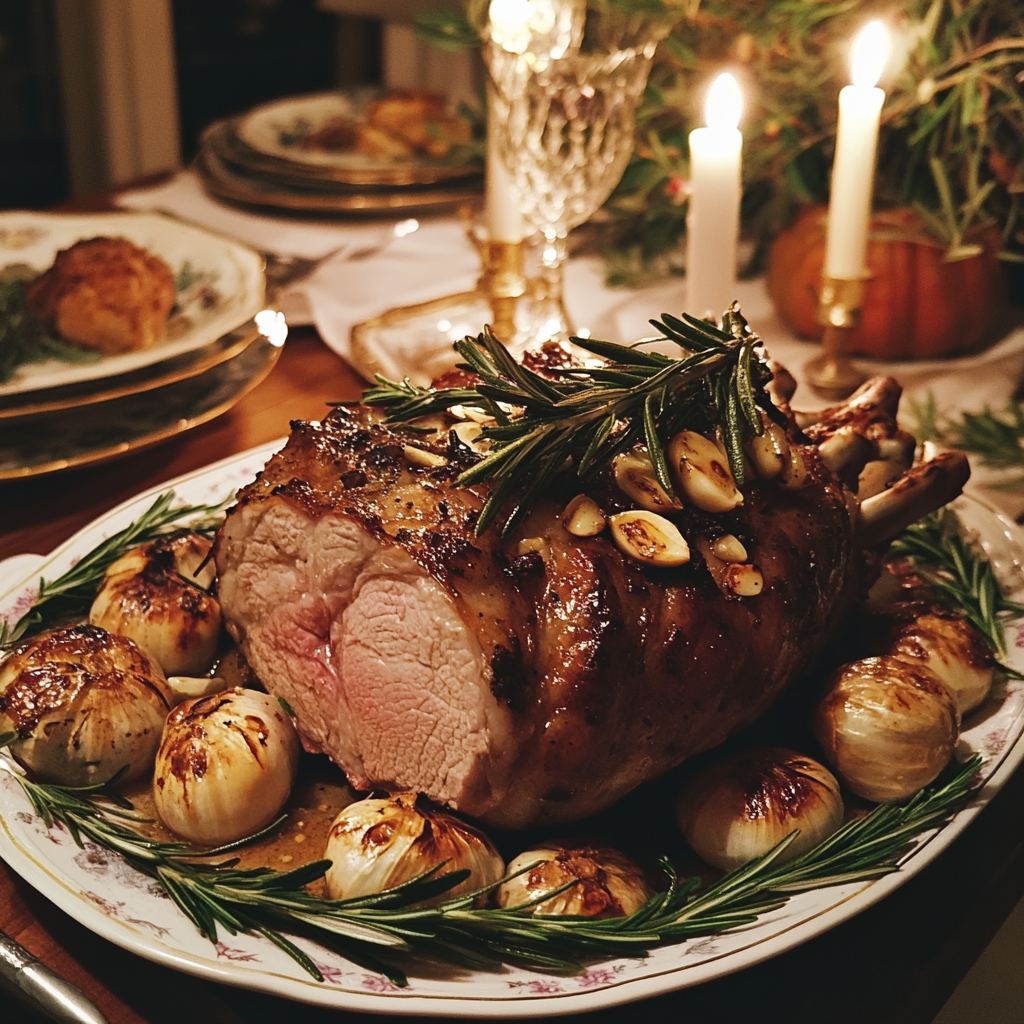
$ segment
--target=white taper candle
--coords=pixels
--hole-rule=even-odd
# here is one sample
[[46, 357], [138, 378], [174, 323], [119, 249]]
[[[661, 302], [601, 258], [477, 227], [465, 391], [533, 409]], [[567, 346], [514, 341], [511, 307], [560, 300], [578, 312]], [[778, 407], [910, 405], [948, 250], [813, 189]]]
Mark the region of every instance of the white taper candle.
[[853, 53], [853, 83], [840, 91], [836, 147], [831, 186], [824, 274], [829, 278], [849, 280], [865, 277], [867, 272], [865, 260], [872, 201], [880, 115], [886, 93], [876, 85], [888, 56], [888, 34], [881, 22], [875, 21], [868, 24], [855, 41]]
[[737, 83], [731, 74], [725, 73], [717, 78], [709, 91], [706, 109], [706, 127], [692, 131], [689, 136], [691, 193], [687, 222], [687, 311], [698, 317], [711, 312], [718, 319], [735, 297], [736, 259], [741, 192], [742, 135], [737, 128], [742, 102]]
[[489, 241], [518, 242], [524, 237], [523, 218], [513, 192], [510, 174], [504, 163], [499, 146], [498, 133], [501, 129], [494, 114], [494, 105], [490, 98], [493, 87], [489, 87], [485, 193], [485, 220]]

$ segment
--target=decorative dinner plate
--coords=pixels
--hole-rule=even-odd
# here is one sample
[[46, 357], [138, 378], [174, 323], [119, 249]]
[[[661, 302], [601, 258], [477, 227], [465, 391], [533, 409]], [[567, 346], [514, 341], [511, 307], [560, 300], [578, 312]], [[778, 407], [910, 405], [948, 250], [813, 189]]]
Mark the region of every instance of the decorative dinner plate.
[[378, 97], [374, 91], [364, 90], [356, 93], [330, 92], [287, 98], [260, 106], [232, 122], [230, 132], [250, 153], [272, 158], [279, 169], [285, 164], [304, 168], [309, 174], [355, 185], [397, 185], [430, 184], [453, 180], [480, 172], [480, 162], [467, 158], [464, 148], [455, 152], [450, 160], [434, 160], [418, 156], [402, 159], [384, 159], [348, 149], [307, 148], [302, 145], [304, 134], [317, 130], [333, 119], [342, 118], [360, 120], [369, 101]]
[[119, 375], [208, 346], [253, 316], [264, 304], [263, 257], [241, 244], [159, 214], [142, 213], [66, 214], [17, 211], [0, 213], [0, 270], [11, 264], [24, 264], [41, 273], [51, 266], [58, 251], [84, 239], [100, 236], [123, 237], [163, 259], [175, 274], [176, 305], [169, 320], [167, 341], [144, 350], [104, 357], [85, 363], [68, 363], [56, 359], [21, 365], [10, 380], [0, 385], [0, 397]]
[[96, 404], [72, 408], [60, 412], [4, 421], [0, 434], [0, 481], [39, 476], [69, 468], [96, 463], [140, 450], [205, 423], [229, 409], [267, 376], [279, 357], [286, 332], [282, 318], [261, 328], [252, 320], [240, 329], [243, 345], [239, 353], [204, 372], [161, 387]]
[[197, 376], [238, 355], [260, 336], [254, 321], [250, 320], [208, 345], [138, 369], [111, 377], [25, 392], [0, 397], [0, 421], [20, 418], [86, 406], [152, 390]]
[[299, 189], [269, 178], [244, 175], [228, 166], [210, 145], [204, 145], [196, 157], [195, 166], [207, 190], [215, 197], [255, 207], [312, 213], [382, 213], [434, 209], [472, 200], [480, 194], [479, 182], [475, 178], [449, 184], [398, 189], [345, 189], [309, 186]]
[[[961, 759], [976, 751], [985, 757], [983, 790], [943, 828], [919, 837], [897, 871], [878, 880], [815, 890], [798, 896], [754, 925], [725, 934], [694, 939], [654, 950], [648, 959], [630, 958], [602, 962], [574, 976], [563, 977], [510, 968], [488, 973], [441, 967], [413, 974], [405, 989], [307, 940], [297, 939], [322, 971], [324, 982], [314, 981], [272, 943], [252, 935], [224, 935], [212, 946], [156, 887], [114, 855], [91, 844], [80, 850], [64, 830], [48, 829], [33, 814], [17, 782], [0, 768], [0, 855], [20, 875], [83, 925], [125, 948], [170, 967], [222, 982], [337, 1008], [397, 1014], [508, 1017], [556, 1015], [609, 1006], [701, 983], [782, 953], [862, 911], [916, 875], [961, 833], [1024, 758], [1024, 682], [999, 683], [986, 703], [967, 719], [957, 754]], [[7, 580], [0, 598], [0, 615], [15, 620], [30, 604], [41, 576], [54, 579], [105, 538], [138, 517], [157, 495], [172, 486], [181, 502], [217, 503], [251, 480], [281, 441], [229, 459], [142, 494], [95, 521], [31, 569], [22, 564], [21, 577]], [[1018, 599], [1024, 590], [1024, 533], [1012, 522], [973, 498], [961, 498], [955, 505], [968, 529], [976, 531], [1006, 589]], [[1015, 668], [1024, 669], [1024, 625], [1007, 626], [1009, 658]]]

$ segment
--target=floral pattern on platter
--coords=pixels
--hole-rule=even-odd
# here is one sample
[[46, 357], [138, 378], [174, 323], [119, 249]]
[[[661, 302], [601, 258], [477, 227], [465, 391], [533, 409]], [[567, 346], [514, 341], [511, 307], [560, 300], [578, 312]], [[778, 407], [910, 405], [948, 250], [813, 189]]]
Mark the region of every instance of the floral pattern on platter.
[[117, 854], [94, 843], [86, 841], [82, 850], [73, 857], [73, 862], [83, 871], [96, 877], [107, 879], [117, 885], [140, 891], [161, 899], [169, 899], [154, 881], [131, 867]]
[[[0, 762], [0, 855], [42, 892], [93, 930], [135, 951], [201, 975], [223, 979], [227, 971], [234, 983], [345, 1009], [366, 1009], [368, 1000], [386, 1000], [406, 1012], [402, 999], [446, 1003], [466, 1014], [484, 1001], [505, 1000], [508, 1016], [588, 1009], [618, 998], [636, 998], [706, 980], [789, 948], [867, 904], [876, 885], [884, 893], [914, 874], [951, 841], [975, 811], [970, 808], [944, 829], [922, 840], [899, 874], [871, 883], [860, 883], [805, 893], [746, 929], [714, 936], [701, 936], [653, 951], [647, 959], [631, 958], [596, 964], [574, 977], [561, 977], [507, 967], [492, 973], [463, 971], [416, 973], [405, 989], [305, 939], [295, 940], [317, 965], [325, 982], [315, 982], [272, 943], [251, 934], [219, 935], [217, 946], [200, 936], [192, 924], [150, 882], [111, 854], [89, 844], [81, 850], [64, 830], [48, 829], [32, 813], [19, 786]], [[965, 722], [962, 750], [978, 750], [989, 759], [982, 773], [1005, 772], [1024, 758], [1024, 684], [1013, 679], [997, 687], [988, 701]], [[123, 528], [153, 502], [156, 490], [103, 518], [56, 553], [0, 600], [0, 617], [11, 618], [42, 577], [55, 578], [100, 541]], [[216, 503], [250, 480], [278, 445], [268, 445], [173, 484], [178, 500], [192, 504]], [[997, 557], [1001, 527], [980, 505], [960, 508]], [[1017, 625], [1008, 627], [1011, 666], [1024, 669], [1024, 647], [1016, 648]]]
[[259, 962], [261, 957], [257, 954], [227, 946], [222, 942], [218, 941], [214, 945], [218, 958], [222, 958], [234, 962]]

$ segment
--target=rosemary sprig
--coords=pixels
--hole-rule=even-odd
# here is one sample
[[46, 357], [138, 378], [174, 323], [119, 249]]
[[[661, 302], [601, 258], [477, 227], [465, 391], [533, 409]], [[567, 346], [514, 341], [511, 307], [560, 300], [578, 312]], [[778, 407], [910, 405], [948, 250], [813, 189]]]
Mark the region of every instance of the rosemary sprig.
[[[929, 514], [908, 528], [891, 546], [890, 553], [913, 562], [918, 573], [942, 594], [980, 630], [999, 659], [1004, 659], [1007, 653], [1003, 629], [1004, 619], [1011, 615], [1018, 616], [1024, 614], [1024, 605], [1011, 601], [1004, 597], [994, 575], [990, 562], [982, 555], [978, 554], [964, 537], [960, 522], [953, 511], [947, 508]], [[1003, 665], [1003, 670], [1020, 679], [1019, 673]]]
[[191, 505], [172, 507], [175, 492], [169, 491], [160, 495], [139, 518], [92, 550], [63, 575], [52, 581], [40, 579], [38, 593], [31, 607], [12, 625], [6, 621], [0, 621], [0, 648], [8, 647], [20, 640], [87, 613], [107, 568], [134, 546], [146, 543], [186, 526], [197, 532], [212, 535], [224, 520], [223, 510], [229, 501], [216, 505]]
[[[914, 433], [922, 440], [934, 440], [978, 456], [982, 465], [992, 469], [1024, 471], [1024, 408], [1014, 399], [1008, 399], [1002, 413], [993, 412], [987, 405], [980, 413], [964, 413], [959, 420], [947, 419], [940, 421], [933, 392], [929, 391], [923, 402], [911, 402], [910, 410], [915, 423]], [[997, 485], [1001, 489], [1018, 489], [1024, 482], [1024, 476], [1015, 476]]]
[[387, 407], [389, 423], [399, 423], [462, 405], [482, 409], [494, 415], [498, 424], [481, 432], [493, 444], [490, 452], [456, 479], [457, 486], [495, 481], [476, 525], [479, 536], [508, 502], [514, 503], [502, 531], [507, 534], [535, 500], [569, 464], [578, 477], [588, 477], [638, 441], [646, 444], [661, 487], [674, 494], [663, 446], [680, 429], [720, 429], [732, 472], [740, 484], [744, 481], [742, 442], [764, 430], [758, 408], [772, 409], [764, 388], [772, 374], [756, 349], [759, 344], [735, 305], [723, 316], [724, 330], [685, 314], [650, 322], [662, 333], [659, 339], [672, 341], [688, 354], [678, 359], [636, 347], [574, 337], [575, 345], [607, 361], [598, 367], [556, 369], [554, 381], [519, 364], [487, 329], [477, 339], [467, 338], [454, 344], [464, 361], [461, 367], [479, 376], [480, 384], [467, 388], [432, 390], [378, 376], [376, 386], [363, 393], [365, 403]]
[[107, 785], [76, 789], [35, 783], [15, 774], [35, 811], [48, 826], [60, 821], [80, 846], [84, 837], [123, 856], [133, 867], [152, 878], [207, 938], [215, 942], [218, 931], [262, 933], [318, 980], [323, 980], [314, 962], [288, 936], [308, 936], [362, 965], [389, 975], [397, 985], [407, 981], [395, 958], [412, 951], [480, 970], [511, 962], [548, 970], [575, 971], [596, 959], [625, 955], [642, 956], [658, 945], [746, 926], [808, 889], [875, 879], [899, 868], [899, 853], [917, 835], [939, 826], [968, 800], [982, 759], [975, 756], [907, 801], [883, 803], [804, 855], [783, 864], [777, 862], [796, 832], [769, 852], [703, 890], [699, 877], [680, 880], [665, 859], [669, 887], [628, 918], [600, 919], [523, 913], [552, 893], [515, 908], [479, 909], [473, 905], [481, 890], [428, 908], [419, 904], [463, 880], [466, 872], [443, 872], [443, 863], [404, 885], [370, 896], [347, 900], [329, 900], [312, 895], [305, 886], [322, 876], [331, 862], [321, 860], [283, 874], [262, 868], [238, 870], [236, 859], [212, 862], [241, 844], [198, 853], [179, 843], [151, 839], [130, 827], [142, 819]]

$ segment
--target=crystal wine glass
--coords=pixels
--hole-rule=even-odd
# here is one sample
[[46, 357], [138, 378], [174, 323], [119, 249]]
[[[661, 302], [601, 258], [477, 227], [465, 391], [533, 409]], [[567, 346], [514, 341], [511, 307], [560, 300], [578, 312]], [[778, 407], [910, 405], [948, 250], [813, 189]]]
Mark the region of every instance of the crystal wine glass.
[[645, 88], [659, 34], [633, 45], [601, 53], [578, 53], [540, 61], [507, 50], [492, 39], [485, 44], [485, 58], [493, 88], [494, 103], [492, 113], [501, 129], [500, 151], [511, 176], [513, 189], [523, 214], [543, 236], [540, 273], [528, 337], [516, 340], [529, 346], [549, 340], [565, 340], [574, 332], [562, 298], [562, 274], [569, 231], [589, 219], [606, 200], [621, 177], [632, 152], [636, 108]]

